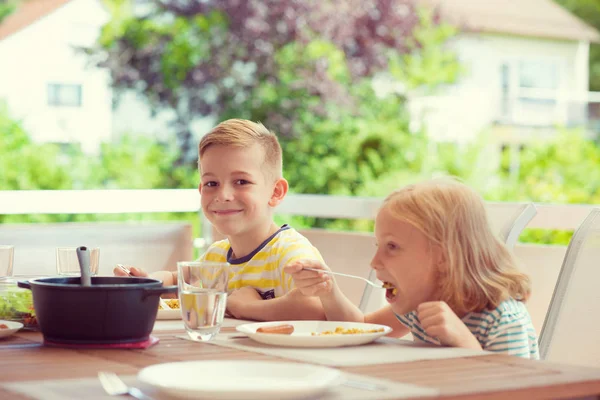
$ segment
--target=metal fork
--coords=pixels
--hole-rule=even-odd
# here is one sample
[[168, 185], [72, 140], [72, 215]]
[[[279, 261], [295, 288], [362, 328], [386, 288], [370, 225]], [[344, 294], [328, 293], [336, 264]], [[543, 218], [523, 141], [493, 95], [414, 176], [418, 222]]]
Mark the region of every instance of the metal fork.
[[98, 377], [104, 390], [106, 391], [106, 393], [112, 396], [119, 395], [129, 395], [137, 399], [142, 400], [154, 400], [153, 398], [146, 395], [140, 390], [134, 387], [128, 387], [115, 373], [109, 372], [99, 372]]
[[365, 278], [358, 276], [347, 274], [320, 269], [313, 268], [307, 267], [305, 267], [302, 269], [310, 271], [326, 273], [327, 274], [340, 276], [358, 279], [362, 280], [375, 288], [382, 289], [386, 289], [381, 285], [373, 282]]

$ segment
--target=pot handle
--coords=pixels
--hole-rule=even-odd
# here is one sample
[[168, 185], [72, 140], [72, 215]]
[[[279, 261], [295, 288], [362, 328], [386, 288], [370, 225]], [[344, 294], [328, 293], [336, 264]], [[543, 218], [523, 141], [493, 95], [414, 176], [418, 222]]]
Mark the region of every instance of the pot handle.
[[29, 281], [18, 281], [17, 283], [18, 287], [31, 290], [31, 286]]
[[178, 286], [174, 285], [173, 286], [159, 287], [148, 288], [144, 288], [144, 293], [143, 297], [145, 298], [149, 296], [158, 296], [165, 293], [176, 293], [178, 289]]

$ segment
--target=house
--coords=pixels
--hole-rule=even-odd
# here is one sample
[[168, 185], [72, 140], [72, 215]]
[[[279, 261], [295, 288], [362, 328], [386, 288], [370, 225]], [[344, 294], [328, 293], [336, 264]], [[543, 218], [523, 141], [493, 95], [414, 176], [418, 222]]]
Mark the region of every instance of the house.
[[[555, 131], [555, 125], [583, 126], [589, 123], [588, 62], [590, 42], [600, 42], [600, 34], [551, 0], [415, 0], [425, 5], [437, 8], [443, 20], [460, 27], [460, 34], [448, 44], [458, 55], [465, 72], [457, 83], [443, 88], [435, 96], [412, 93], [409, 104], [414, 120], [425, 124], [430, 135], [439, 141], [470, 142], [482, 131], [489, 130], [500, 145], [523, 142], [536, 137], [545, 137]], [[22, 120], [27, 131], [39, 142], [80, 143], [84, 151], [97, 151], [100, 142], [108, 141], [125, 131], [165, 137], [173, 130], [168, 123], [174, 116], [167, 110], [153, 116], [146, 104], [133, 93], [127, 93], [115, 104], [108, 73], [92, 64], [89, 58], [75, 50], [76, 46], [92, 46], [110, 15], [99, 0], [28, 0], [0, 24], [0, 98], [7, 102], [12, 115]], [[211, 126], [212, 119], [197, 120], [195, 131], [203, 132]], [[149, 3], [145, 0], [137, 0], [136, 5]]]
[[107, 72], [89, 65], [89, 60], [85, 55], [76, 53], [75, 46], [90, 46], [96, 39], [100, 28], [108, 19], [107, 13], [97, 0], [31, 0], [19, 4], [17, 10], [6, 18], [0, 26], [0, 99], [6, 102], [12, 116], [20, 120], [36, 142], [79, 143], [84, 150], [95, 151], [100, 141], [109, 140], [111, 136], [112, 96]]
[[83, 150], [89, 153], [97, 152], [101, 142], [109, 141], [119, 134], [126, 132], [141, 132], [145, 134], [164, 133], [168, 130], [169, 115], [165, 113], [153, 117], [148, 106], [132, 93], [126, 93], [122, 101], [115, 107], [108, 71], [95, 66], [88, 56], [78, 51], [76, 47], [90, 47], [96, 42], [102, 26], [109, 21], [110, 15], [99, 0], [29, 0], [20, 3], [16, 11], [0, 23], [0, 102], [5, 101], [11, 116], [22, 121], [23, 125], [34, 141], [64, 144], [79, 144]]
[[519, 144], [535, 138], [543, 138], [555, 131], [556, 126], [586, 126], [589, 121], [588, 105], [593, 95], [588, 93], [589, 55], [590, 43], [600, 42], [600, 34], [551, 0], [420, 0], [428, 5], [438, 8], [442, 20], [459, 27], [460, 33], [449, 44], [457, 55], [464, 69], [462, 77], [454, 84], [444, 88], [434, 96], [412, 96], [411, 107], [414, 115], [422, 118], [432, 136], [443, 141], [470, 141], [479, 133], [486, 130], [501, 144]]

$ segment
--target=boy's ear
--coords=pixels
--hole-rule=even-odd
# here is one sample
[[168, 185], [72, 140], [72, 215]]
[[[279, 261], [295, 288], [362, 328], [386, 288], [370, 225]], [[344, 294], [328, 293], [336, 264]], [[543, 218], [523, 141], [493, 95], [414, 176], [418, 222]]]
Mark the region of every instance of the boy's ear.
[[279, 178], [275, 183], [271, 197], [268, 203], [270, 207], [274, 207], [279, 205], [284, 198], [288, 191], [289, 187], [287, 180], [283, 178]]
[[203, 183], [199, 183], [198, 188], [199, 192], [201, 192], [202, 184]]

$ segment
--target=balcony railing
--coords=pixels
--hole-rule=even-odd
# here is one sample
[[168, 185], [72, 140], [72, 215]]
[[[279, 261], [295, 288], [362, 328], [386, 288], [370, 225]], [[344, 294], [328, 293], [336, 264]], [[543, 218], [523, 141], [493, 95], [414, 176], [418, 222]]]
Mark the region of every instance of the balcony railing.
[[[0, 191], [0, 214], [85, 214], [89, 213], [100, 214], [173, 212], [200, 212], [200, 196], [197, 189], [152, 189], [147, 190], [34, 190]], [[356, 197], [323, 195], [289, 194], [277, 209], [278, 214], [328, 218], [365, 219], [373, 219], [382, 199], [370, 197]], [[593, 207], [592, 205], [564, 205], [536, 203], [539, 212], [527, 227], [532, 228], [575, 230]]]

